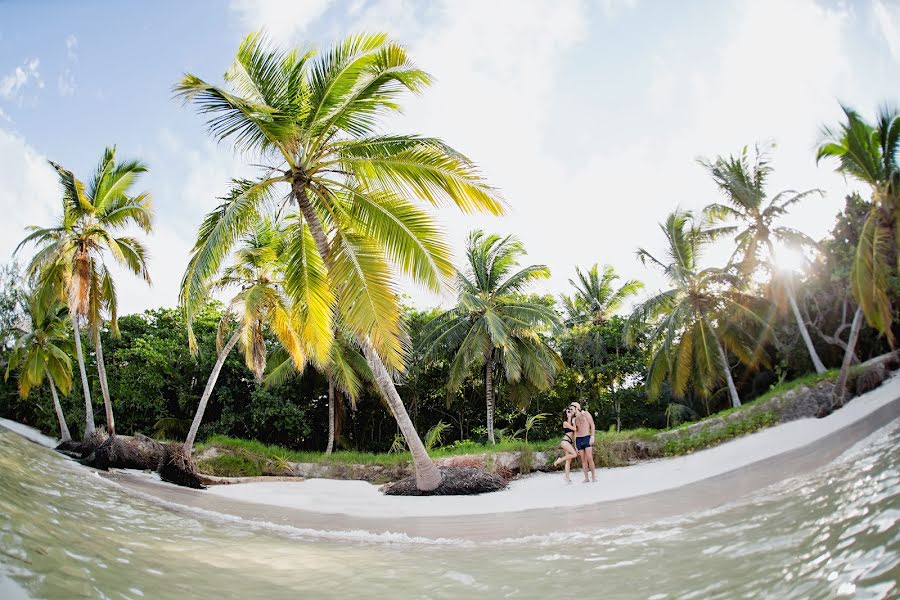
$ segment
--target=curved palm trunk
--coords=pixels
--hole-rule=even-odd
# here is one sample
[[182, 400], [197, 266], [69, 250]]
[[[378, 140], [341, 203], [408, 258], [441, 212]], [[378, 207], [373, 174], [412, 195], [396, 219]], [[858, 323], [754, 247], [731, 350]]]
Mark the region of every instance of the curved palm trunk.
[[105, 365], [102, 348], [101, 336], [98, 328], [93, 335], [96, 352], [98, 372], [102, 396], [103, 396], [106, 420], [107, 426], [107, 430], [110, 436], [115, 436], [115, 425], [112, 407], [109, 393]]
[[487, 421], [487, 430], [489, 443], [495, 444], [494, 427], [494, 405], [493, 400], [492, 361], [490, 358], [486, 361], [485, 372], [485, 391], [486, 399]]
[[72, 440], [63, 413], [58, 397], [54, 380], [48, 369], [45, 367], [45, 372], [50, 386], [54, 408], [59, 423], [61, 436], [61, 442], [67, 442]]
[[238, 328], [221, 351], [213, 368], [202, 396], [185, 442], [183, 446], [184, 453], [187, 457], [191, 457], [192, 447], [194, 442], [207, 405], [222, 367], [228, 355], [240, 337], [240, 328]]
[[725, 374], [730, 398], [733, 408], [742, 405], [730, 371], [730, 367], [723, 346], [716, 336], [715, 339], [721, 365]]
[[858, 307], [854, 315], [849, 336], [847, 343], [847, 348], [843, 359], [841, 368], [835, 388], [835, 403], [837, 407], [843, 406], [845, 402], [847, 382], [850, 368], [855, 354], [855, 349], [862, 324], [862, 309]]
[[[824, 373], [826, 369], [817, 352], [814, 346], [806, 324], [799, 309], [795, 294], [793, 282], [793, 273], [787, 275], [785, 288], [794, 317], [803, 340], [815, 369], [818, 374]], [[767, 239], [766, 241], [768, 248], [770, 264], [774, 264], [775, 260], [775, 252], [771, 241]]]
[[[424, 491], [435, 490], [442, 482], [442, 475], [430, 458], [398, 393], [392, 379], [383, 362], [368, 339], [360, 335], [356, 335], [356, 340], [362, 349], [380, 392], [387, 402], [411, 452], [415, 469], [417, 489]], [[296, 181], [293, 187], [293, 194], [304, 219], [309, 227], [319, 253], [329, 271], [334, 270], [330, 267], [332, 262], [327, 237], [321, 223], [310, 202], [303, 184]]]
[[85, 405], [85, 426], [84, 439], [86, 440], [95, 432], [95, 424], [92, 404], [89, 385], [86, 373], [82, 348], [78, 318], [74, 317], [72, 321], [74, 332], [74, 338], [76, 350], [76, 356], [79, 367], [83, 388], [83, 393]]
[[327, 445], [325, 453], [327, 455], [332, 454], [335, 436], [335, 388], [333, 380], [330, 376], [328, 380], [329, 418], [328, 416], [329, 424]]
[[793, 276], [791, 275], [787, 281], [786, 290], [791, 308], [793, 313], [799, 330], [815, 369], [818, 374], [824, 373], [826, 369], [815, 349], [810, 335], [797, 303], [793, 287]]

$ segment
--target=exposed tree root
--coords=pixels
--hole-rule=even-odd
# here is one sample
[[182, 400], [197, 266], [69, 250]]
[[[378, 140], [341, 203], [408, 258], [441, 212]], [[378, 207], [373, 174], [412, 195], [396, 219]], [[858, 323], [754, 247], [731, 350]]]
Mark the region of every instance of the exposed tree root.
[[440, 468], [443, 478], [441, 485], [434, 490], [428, 492], [417, 489], [415, 477], [411, 476], [391, 484], [383, 485], [382, 490], [386, 495], [405, 496], [450, 495], [473, 495], [498, 491], [506, 488], [507, 483], [501, 476], [473, 467], [444, 467]]

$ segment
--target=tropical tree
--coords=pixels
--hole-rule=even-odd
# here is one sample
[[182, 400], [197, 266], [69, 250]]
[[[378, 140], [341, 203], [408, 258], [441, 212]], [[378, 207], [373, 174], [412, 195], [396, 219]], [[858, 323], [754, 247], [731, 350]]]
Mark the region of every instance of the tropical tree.
[[567, 323], [572, 325], [588, 323], [601, 324], [607, 320], [620, 309], [628, 298], [634, 296], [644, 287], [642, 282], [635, 279], [628, 280], [616, 290], [614, 283], [620, 278], [611, 265], [603, 265], [603, 273], [599, 272], [598, 265], [594, 264], [585, 272], [576, 266], [576, 280], [570, 279], [569, 283], [574, 286], [576, 291], [574, 296], [562, 295], [561, 299], [567, 315]]
[[118, 336], [116, 287], [105, 260], [109, 255], [121, 266], [150, 283], [146, 249], [135, 237], [117, 235], [123, 230], [135, 225], [147, 234], [152, 230], [152, 211], [150, 195], [146, 192], [133, 194], [132, 190], [139, 176], [147, 170], [140, 161], [132, 160], [116, 163], [114, 146], [106, 149], [97, 169], [86, 186], [69, 171], [50, 161], [57, 173], [62, 190], [62, 216], [55, 226], [47, 228], [29, 227], [30, 232], [15, 250], [34, 241], [38, 249], [28, 268], [29, 275], [38, 277], [41, 302], [52, 302], [54, 298], [67, 303], [74, 330], [74, 338], [86, 408], [86, 438], [95, 430], [92, 404], [81, 345], [80, 322], [86, 322], [95, 348], [99, 380], [104, 401], [107, 431], [115, 436], [115, 424], [108, 387], [100, 333], [105, 313], [109, 319], [109, 329], [114, 336]]
[[57, 394], [57, 387], [67, 396], [72, 386], [72, 366], [69, 354], [72, 350], [67, 322], [67, 308], [61, 303], [54, 303], [46, 307], [35, 294], [24, 296], [22, 304], [23, 312], [27, 317], [27, 325], [21, 329], [10, 354], [9, 361], [5, 375], [6, 380], [12, 371], [18, 370], [18, 389], [22, 398], [26, 398], [32, 389], [43, 384], [45, 377], [50, 387], [54, 408], [59, 424], [61, 441], [68, 442], [71, 438]]
[[[242, 238], [230, 264], [203, 283], [204, 296], [208, 301], [213, 295], [236, 290], [220, 320], [217, 338], [217, 358], [204, 390], [183, 447], [184, 455], [189, 458], [206, 408], [225, 360], [233, 348], [240, 342], [246, 365], [260, 382], [266, 368], [267, 354], [264, 332], [269, 327], [296, 369], [303, 370], [306, 360], [303, 344], [294, 326], [294, 310], [284, 290], [284, 257], [288, 249], [285, 229], [276, 225], [268, 218], [258, 219], [253, 229]], [[217, 222], [218, 208], [206, 216], [199, 239], [192, 252], [191, 265], [195, 263], [197, 256], [205, 250], [204, 235]], [[182, 295], [192, 270], [189, 266], [182, 284]], [[225, 339], [233, 320], [237, 322], [233, 332]], [[193, 339], [193, 330], [188, 320], [189, 337]]]
[[853, 321], [836, 389], [838, 402], [843, 403], [847, 379], [863, 317], [894, 346], [895, 339], [892, 329], [893, 317], [888, 289], [889, 274], [900, 271], [900, 167], [898, 163], [898, 146], [900, 142], [900, 114], [895, 107], [882, 106], [873, 125], [851, 108], [842, 106], [847, 121], [835, 127], [823, 127], [823, 140], [817, 149], [817, 161], [827, 158], [837, 158], [838, 171], [870, 186], [872, 195], [869, 211], [861, 233], [851, 270], [851, 289], [858, 306]]
[[702, 223], [696, 222], [691, 212], [675, 210], [660, 226], [667, 240], [667, 255], [662, 261], [643, 248], [636, 253], [642, 262], [654, 265], [664, 273], [672, 287], [654, 296], [637, 306], [629, 318], [625, 332], [626, 342], [634, 345], [641, 330], [645, 330], [652, 350], [647, 379], [648, 392], [652, 399], [658, 397], [663, 382], [668, 378], [676, 397], [684, 397], [689, 385], [702, 397], [709, 397], [722, 379], [726, 381], [729, 397], [734, 407], [741, 404], [732, 376], [726, 348], [745, 364], [752, 367], [764, 360], [761, 341], [768, 328], [765, 322], [754, 309], [754, 300], [738, 290], [739, 276], [724, 270], [711, 268], [701, 269], [698, 264], [704, 247], [717, 233]]
[[[346, 396], [354, 408], [366, 382], [373, 380], [365, 358], [354, 344], [353, 337], [345, 328], [339, 328], [332, 345], [328, 363], [315, 366], [324, 374], [328, 382], [328, 393], [329, 409], [328, 414], [329, 426], [325, 454], [331, 454], [335, 446], [338, 414], [342, 410], [343, 402], [341, 397]], [[265, 378], [265, 383], [274, 385], [282, 383], [298, 373], [295, 364], [283, 348], [274, 351], [270, 369]]]
[[523, 298], [521, 294], [531, 282], [549, 277], [549, 269], [542, 264], [519, 268], [518, 259], [526, 253], [523, 244], [513, 236], [503, 237], [477, 230], [469, 234], [466, 251], [468, 265], [466, 271], [458, 274], [458, 300], [456, 306], [435, 318], [428, 326], [424, 341], [428, 354], [447, 353], [452, 356], [447, 386], [448, 397], [456, 393], [472, 370], [483, 369], [487, 415], [487, 432], [490, 443], [494, 444], [494, 371], [500, 367], [509, 383], [526, 385], [537, 390], [547, 390], [552, 384], [554, 375], [563, 365], [557, 353], [541, 338], [540, 334], [560, 325], [559, 316], [552, 307]]
[[449, 247], [429, 211], [417, 204], [454, 205], [466, 212], [503, 213], [505, 208], [496, 192], [486, 184], [470, 160], [437, 138], [381, 133], [381, 116], [399, 112], [402, 93], [422, 91], [432, 79], [412, 63], [404, 48], [382, 34], [352, 35], [322, 53], [278, 50], [258, 34], [250, 34], [242, 43], [221, 87], [187, 74], [175, 88], [178, 98], [195, 104], [205, 116], [210, 133], [220, 141], [232, 141], [235, 149], [250, 154], [267, 168], [259, 179], [243, 182], [218, 214], [191, 263], [182, 290], [182, 304], [189, 313], [199, 305], [204, 280], [217, 270], [227, 247], [245, 231], [265, 202], [284, 196], [301, 214], [290, 231], [290, 268], [286, 270], [286, 289], [299, 307], [302, 335], [319, 361], [326, 362], [334, 339], [333, 322], [338, 319], [350, 329], [368, 362], [379, 389], [389, 405], [412, 452], [419, 490], [434, 490], [443, 478], [429, 457], [395, 388], [392, 373], [402, 372], [407, 348], [395, 283], [397, 270], [432, 290], [439, 291], [453, 273]]
[[[699, 161], [708, 171], [725, 198], [725, 203], [714, 203], [704, 208], [704, 215], [713, 223], [726, 221], [736, 223], [719, 229], [719, 233], [735, 234], [736, 248], [731, 260], [745, 276], [752, 276], [762, 263], [775, 277], [777, 273], [777, 258], [772, 238], [786, 246], [815, 247], [815, 241], [796, 229], [776, 224], [777, 220], [787, 214], [789, 208], [811, 195], [822, 195], [821, 190], [814, 189], [801, 192], [781, 191], [769, 200], [766, 191], [767, 178], [772, 171], [768, 149], [757, 148], [752, 162], [746, 145], [738, 156], [718, 157], [714, 162], [703, 159]], [[796, 299], [792, 273], [786, 273], [783, 279], [783, 288], [798, 328], [816, 372], [824, 373], [826, 369], [815, 348]], [[759, 260], [764, 249], [765, 259]]]

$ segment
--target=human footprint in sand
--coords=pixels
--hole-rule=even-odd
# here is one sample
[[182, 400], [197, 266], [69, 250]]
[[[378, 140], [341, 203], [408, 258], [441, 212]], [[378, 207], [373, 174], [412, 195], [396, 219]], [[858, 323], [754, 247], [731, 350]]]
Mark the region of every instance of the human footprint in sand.
[[554, 466], [558, 467], [561, 462], [565, 461], [565, 479], [567, 483], [571, 483], [570, 474], [571, 461], [577, 457], [577, 453], [575, 447], [575, 427], [574, 422], [575, 410], [573, 406], [568, 406], [564, 413], [564, 419], [562, 424], [564, 435], [559, 446], [564, 452], [564, 456], [559, 458], [554, 462]]
[[575, 409], [574, 422], [576, 429], [575, 436], [575, 448], [581, 460], [584, 474], [584, 482], [596, 481], [595, 468], [593, 454], [593, 448], [595, 433], [595, 426], [592, 416], [588, 410], [582, 410], [580, 403], [574, 402], [569, 407]]

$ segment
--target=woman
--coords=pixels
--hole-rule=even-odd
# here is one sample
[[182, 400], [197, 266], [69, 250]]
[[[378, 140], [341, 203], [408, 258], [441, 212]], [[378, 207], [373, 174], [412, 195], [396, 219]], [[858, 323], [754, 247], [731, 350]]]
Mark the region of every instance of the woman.
[[554, 462], [554, 466], [558, 467], [561, 462], [565, 461], [565, 479], [567, 483], [571, 483], [570, 474], [570, 468], [572, 460], [578, 456], [574, 444], [575, 429], [574, 422], [574, 415], [575, 411], [573, 407], [569, 406], [565, 411], [563, 426], [564, 436], [561, 441], [560, 448], [565, 452], [564, 456], [559, 458]]

